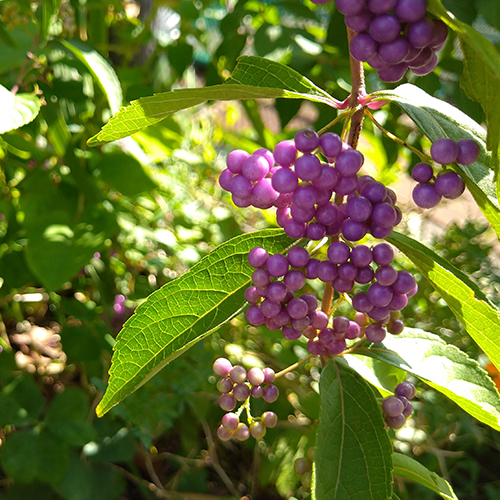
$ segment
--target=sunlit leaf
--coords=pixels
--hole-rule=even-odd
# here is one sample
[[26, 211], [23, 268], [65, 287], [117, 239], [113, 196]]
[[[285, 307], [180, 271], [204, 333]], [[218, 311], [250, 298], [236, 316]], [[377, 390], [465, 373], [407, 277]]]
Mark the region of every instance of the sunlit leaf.
[[2, 110], [0, 116], [0, 134], [17, 129], [34, 120], [40, 111], [40, 100], [36, 95], [26, 93], [14, 94], [0, 84], [0, 109]]

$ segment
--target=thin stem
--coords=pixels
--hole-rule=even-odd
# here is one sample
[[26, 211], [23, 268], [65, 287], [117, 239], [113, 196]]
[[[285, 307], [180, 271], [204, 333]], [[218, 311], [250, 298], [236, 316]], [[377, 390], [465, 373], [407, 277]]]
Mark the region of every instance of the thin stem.
[[291, 371], [295, 370], [297, 368], [308, 361], [313, 357], [312, 353], [311, 355], [309, 355], [305, 358], [292, 365], [291, 365], [285, 369], [279, 372], [275, 375], [275, 379], [283, 376]]
[[329, 317], [329, 314], [333, 300], [334, 291], [333, 289], [332, 282], [327, 282], [325, 286], [325, 288], [322, 301], [322, 311], [328, 315]]
[[415, 154], [424, 162], [432, 162], [432, 158], [424, 153], [423, 153], [410, 145], [387, 130], [377, 121], [371, 112], [367, 109], [365, 109], [364, 112], [370, 119], [377, 128], [386, 136], [390, 139], [412, 151]]
[[326, 126], [319, 130], [318, 135], [321, 135], [328, 131], [329, 129], [333, 127], [342, 120], [346, 118], [350, 118], [351, 114], [352, 115], [353, 111], [354, 110], [350, 109], [346, 111], [337, 116], [334, 120], [327, 124]]

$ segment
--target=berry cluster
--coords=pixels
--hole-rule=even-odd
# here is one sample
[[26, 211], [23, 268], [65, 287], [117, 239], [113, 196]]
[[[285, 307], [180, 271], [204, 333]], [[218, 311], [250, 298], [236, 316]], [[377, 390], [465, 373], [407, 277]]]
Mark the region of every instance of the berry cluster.
[[222, 418], [222, 422], [217, 432], [220, 439], [227, 440], [233, 437], [241, 441], [248, 439], [251, 435], [257, 439], [261, 438], [266, 434], [266, 429], [274, 427], [278, 421], [275, 412], [265, 411], [260, 418], [249, 417], [249, 426], [239, 420], [243, 405], [237, 413], [231, 413], [238, 401], [242, 402], [247, 400], [250, 396], [257, 398], [261, 397], [268, 403], [275, 402], [279, 395], [278, 388], [272, 384], [275, 378], [275, 372], [269, 367], [262, 369], [255, 367], [247, 371], [243, 366], [237, 365], [233, 366], [227, 358], [218, 358], [213, 365], [213, 372], [220, 377], [217, 383], [218, 390], [222, 393], [219, 399], [219, 406], [225, 411], [229, 412]]
[[385, 414], [385, 421], [388, 427], [395, 429], [401, 428], [404, 424], [406, 420], [413, 412], [413, 407], [410, 401], [415, 396], [416, 390], [414, 385], [409, 382], [401, 382], [395, 389], [395, 396], [390, 396], [384, 399], [382, 405], [382, 409]]
[[[449, 169], [445, 169], [438, 174], [433, 183], [434, 175], [434, 171], [431, 165], [427, 163], [418, 163], [413, 167], [411, 175], [418, 183], [413, 190], [412, 196], [416, 205], [422, 208], [431, 208], [437, 205], [440, 201], [442, 197], [449, 199], [456, 199], [465, 191], [465, 183], [459, 174]], [[474, 141], [470, 139], [462, 139], [456, 142], [451, 139], [443, 138], [434, 142], [431, 148], [431, 156], [433, 161], [442, 165], [449, 165], [456, 162], [465, 165], [470, 165], [478, 160], [480, 153], [480, 149], [478, 144]]]
[[[409, 67], [417, 76], [423, 76], [434, 70], [438, 61], [436, 53], [443, 48], [447, 37], [447, 27], [441, 20], [428, 18], [427, 13], [427, 0], [335, 0], [336, 9], [345, 15], [346, 26], [358, 33], [350, 41], [350, 52], [355, 59], [365, 62], [378, 71], [379, 78], [388, 82], [395, 82], [401, 80]], [[323, 1], [314, 3], [327, 3]]]

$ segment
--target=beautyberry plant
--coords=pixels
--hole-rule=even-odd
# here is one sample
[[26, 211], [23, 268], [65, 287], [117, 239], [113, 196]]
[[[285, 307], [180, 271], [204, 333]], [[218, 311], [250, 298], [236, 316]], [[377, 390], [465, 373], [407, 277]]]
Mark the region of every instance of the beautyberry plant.
[[[410, 457], [393, 452], [394, 431], [403, 427], [420, 404], [422, 382], [441, 392], [480, 421], [500, 431], [500, 397], [491, 379], [476, 361], [435, 334], [405, 326], [402, 313], [419, 289], [412, 268], [431, 283], [491, 362], [500, 368], [500, 315], [475, 282], [423, 244], [404, 233], [407, 213], [436, 207], [442, 198], [455, 201], [467, 188], [496, 233], [500, 234], [500, 208], [496, 193], [499, 143], [494, 103], [482, 98], [481, 91], [497, 77], [499, 56], [493, 46], [469, 26], [454, 18], [438, 0], [313, 0], [303, 5], [327, 16], [344, 16], [349, 49], [351, 92], [345, 100], [336, 99], [284, 63], [251, 55], [241, 56], [226, 83], [198, 89], [183, 89], [140, 99], [117, 113], [89, 143], [95, 145], [130, 135], [176, 111], [204, 101], [264, 98], [307, 99], [338, 111], [332, 121], [267, 139], [247, 150], [241, 147], [230, 152], [219, 178], [220, 187], [229, 194], [234, 206], [244, 211], [264, 211], [273, 228], [240, 235], [218, 247], [185, 274], [151, 295], [127, 322], [117, 340], [108, 389], [96, 412], [101, 416], [165, 364], [242, 312], [253, 336], [281, 332], [283, 345], [296, 347], [301, 359], [291, 366], [273, 370], [273, 359], [252, 366], [228, 353], [213, 363], [218, 401], [223, 412], [217, 434], [221, 441], [265, 440], [286, 422], [267, 406], [292, 395], [281, 389], [284, 375], [313, 367], [321, 372], [318, 387], [321, 403], [318, 413], [315, 449], [296, 455], [295, 470], [314, 497], [323, 500], [385, 500], [397, 497], [393, 490], [394, 473], [416, 481], [446, 498], [456, 498], [450, 485]], [[445, 47], [450, 29], [461, 43], [464, 60], [463, 88], [484, 107], [488, 131], [461, 111], [418, 88], [418, 78], [439, 68], [439, 51]], [[399, 204], [397, 192], [380, 173], [386, 165], [374, 165], [363, 152], [365, 119], [380, 134], [420, 160], [411, 170], [414, 205]], [[430, 144], [393, 133], [384, 127], [384, 107], [398, 105], [414, 123], [412, 135], [425, 134]], [[386, 89], [367, 93], [364, 70], [370, 73], [370, 84]], [[390, 89], [381, 82], [393, 83], [407, 77], [412, 82]], [[253, 416], [251, 404], [256, 403], [265, 410]]]

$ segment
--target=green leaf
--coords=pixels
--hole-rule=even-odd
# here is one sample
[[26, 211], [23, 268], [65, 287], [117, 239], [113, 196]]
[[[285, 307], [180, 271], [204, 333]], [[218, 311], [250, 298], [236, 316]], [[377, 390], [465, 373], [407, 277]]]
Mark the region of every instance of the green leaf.
[[500, 84], [500, 54], [492, 43], [470, 26], [454, 17], [444, 8], [439, 0], [431, 0], [430, 4], [432, 12], [439, 17], [456, 32], [459, 38], [464, 57], [464, 70], [461, 80], [461, 84], [468, 97], [478, 102], [482, 107], [486, 116], [488, 132], [487, 147], [493, 154], [493, 164], [497, 181], [497, 196], [500, 189], [500, 180], [498, 175], [500, 138], [500, 122], [497, 118], [500, 114], [500, 96], [498, 92]]
[[36, 429], [29, 430], [21, 430], [7, 436], [5, 442], [2, 446], [2, 452], [0, 460], [6, 475], [20, 482], [30, 482], [37, 478], [46, 483], [56, 483], [64, 476], [69, 462], [69, 450], [67, 444], [44, 429], [40, 432]]
[[249, 250], [256, 246], [264, 247], [271, 253], [280, 253], [292, 243], [282, 230], [270, 229], [239, 236], [219, 246], [181, 277], [167, 284], [152, 294], [137, 308], [135, 313], [125, 324], [115, 343], [108, 388], [96, 411], [98, 416], [102, 416], [111, 408], [142, 385], [167, 364], [195, 343], [209, 335], [224, 323], [239, 313], [244, 304], [244, 291], [251, 281], [252, 269], [246, 261]]
[[129, 197], [133, 197], [145, 192], [153, 191], [158, 186], [147, 175], [139, 161], [127, 154], [122, 152], [115, 152], [104, 155], [98, 162], [95, 167], [100, 173], [101, 178], [114, 189]]
[[315, 454], [315, 498], [323, 500], [386, 500], [392, 496], [392, 446], [382, 416], [382, 412], [372, 389], [359, 374], [335, 360], [330, 360], [322, 372], [320, 382], [321, 407]]
[[112, 66], [95, 50], [79, 40], [74, 39], [71, 42], [67, 40], [61, 40], [60, 42], [64, 47], [70, 51], [86, 66], [97, 82], [107, 99], [110, 109], [112, 113], [118, 113], [123, 100], [120, 82]]
[[[177, 111], [198, 105], [208, 100], [217, 100], [221, 101], [254, 99], [261, 98], [283, 98], [306, 99], [318, 102], [324, 102], [328, 104], [328, 99], [310, 94], [304, 94], [283, 89], [233, 84], [224, 84], [201, 88], [179, 89], [132, 101], [129, 106], [123, 108], [115, 115], [109, 121], [100, 132], [88, 140], [88, 146], [94, 146], [126, 137], [140, 131], [149, 126], [159, 122]], [[334, 104], [330, 97], [330, 105]]]
[[[425, 381], [432, 387], [444, 394], [475, 418], [500, 431], [500, 396], [491, 378], [476, 360], [469, 358], [463, 351], [452, 345], [448, 344], [436, 335], [418, 329], [406, 328], [402, 334], [396, 336], [388, 335], [382, 344], [361, 346], [359, 353], [381, 359], [410, 373]], [[397, 357], [387, 358], [387, 352], [394, 353], [402, 358], [405, 362], [397, 362]]]
[[404, 235], [394, 232], [386, 239], [405, 253], [418, 269], [429, 281], [442, 297], [470, 335], [477, 343], [498, 369], [500, 368], [500, 312], [485, 299], [482, 293], [454, 267], [422, 244]]
[[89, 442], [95, 438], [95, 429], [87, 420], [89, 409], [89, 405], [86, 394], [81, 390], [75, 387], [68, 387], [61, 393], [56, 395], [50, 405], [45, 422], [47, 426], [55, 436], [75, 446], [82, 446]]
[[397, 453], [394, 453], [393, 457], [394, 467], [394, 474], [407, 478], [422, 485], [438, 494], [445, 500], [458, 500], [449, 483], [435, 473], [430, 471], [425, 467], [415, 460], [405, 455]]
[[14, 94], [0, 84], [0, 108], [2, 111], [0, 115], [0, 134], [17, 129], [34, 120], [40, 111], [40, 100], [36, 95], [26, 93]]
[[373, 98], [392, 101], [399, 105], [432, 142], [444, 137], [450, 138], [456, 141], [463, 138], [473, 139], [480, 145], [481, 153], [477, 162], [469, 166], [460, 165], [457, 169], [463, 176], [467, 186], [481, 210], [500, 238], [500, 207], [497, 197], [493, 170], [490, 171], [491, 155], [486, 148], [486, 133], [482, 127], [465, 114], [453, 106], [439, 99], [434, 98], [414, 85], [404, 84], [393, 90], [382, 91], [371, 94]]
[[340, 101], [338, 101], [305, 77], [291, 68], [281, 63], [264, 58], [255, 56], [240, 56], [233, 72], [230, 77], [226, 80], [225, 84], [234, 84], [245, 85], [253, 87], [260, 87], [280, 89], [297, 93], [307, 97], [311, 100], [319, 102], [323, 102], [331, 106], [336, 107], [340, 106]]

